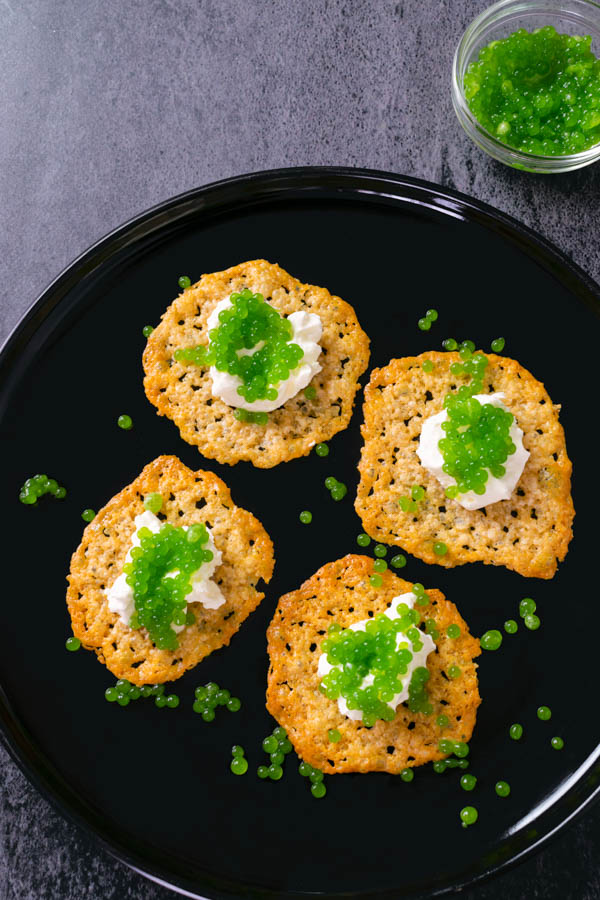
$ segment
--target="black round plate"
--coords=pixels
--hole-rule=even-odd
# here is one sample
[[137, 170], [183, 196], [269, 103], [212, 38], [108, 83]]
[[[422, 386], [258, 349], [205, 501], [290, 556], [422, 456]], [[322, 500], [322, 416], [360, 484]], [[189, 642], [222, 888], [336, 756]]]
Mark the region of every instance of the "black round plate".
[[[593, 699], [597, 668], [593, 643], [600, 632], [600, 607], [593, 599], [597, 535], [594, 360], [599, 338], [599, 289], [554, 248], [508, 217], [463, 196], [419, 181], [371, 171], [324, 168], [287, 170], [251, 175], [201, 188], [155, 208], [102, 240], [61, 275], [27, 314], [4, 348], [0, 361], [0, 419], [4, 464], [4, 595], [0, 610], [0, 715], [6, 743], [26, 775], [67, 815], [94, 833], [117, 857], [147, 875], [195, 897], [298, 897], [313, 893], [341, 898], [434, 896], [500, 869], [538, 846], [586, 806], [598, 790], [600, 726]], [[575, 468], [576, 535], [566, 561], [552, 581], [525, 580], [514, 573], [477, 564], [449, 571], [408, 558], [405, 576], [445, 591], [477, 634], [518, 616], [518, 601], [527, 594], [537, 600], [543, 626], [506, 637], [500, 652], [484, 654], [479, 664], [482, 705], [471, 747], [471, 770], [480, 779], [472, 795], [462, 792], [456, 769], [437, 776], [429, 766], [418, 769], [411, 784], [383, 774], [329, 777], [327, 798], [314, 800], [292, 754], [281, 783], [261, 782], [254, 773], [265, 758], [260, 743], [273, 726], [264, 705], [266, 671], [265, 632], [279, 595], [296, 587], [324, 563], [358, 550], [355, 539], [361, 528], [352, 506], [360, 444], [361, 397], [349, 429], [332, 440], [327, 460], [314, 455], [261, 472], [244, 463], [230, 469], [203, 459], [145, 399], [142, 387], [142, 326], [155, 323], [177, 292], [179, 274], [193, 278], [258, 256], [277, 262], [301, 280], [324, 286], [353, 304], [372, 344], [371, 366], [440, 346], [444, 337], [471, 338], [485, 350], [496, 336], [506, 336], [506, 350], [545, 383], [561, 414]], [[214, 469], [230, 485], [235, 501], [258, 515], [274, 539], [278, 564], [265, 600], [226, 649], [215, 653], [177, 683], [181, 707], [160, 710], [147, 700], [122, 709], [103, 700], [112, 677], [91, 653], [66, 653], [63, 641], [71, 633], [63, 596], [70, 555], [80, 540], [84, 507], [98, 508], [136, 476], [145, 464], [164, 452], [177, 454], [189, 467]], [[208, 725], [192, 711], [193, 688], [212, 678], [243, 698], [241, 713], [222, 712]], [[22, 481], [41, 470], [68, 486], [68, 499], [25, 508], [17, 499]], [[251, 766], [245, 778], [230, 774], [230, 745], [243, 743]], [[333, 503], [322, 482], [330, 473], [350, 486], [345, 501]], [[480, 809], [478, 825], [463, 830], [457, 814], [468, 802]], [[417, 320], [432, 305], [440, 317], [429, 333], [418, 331]], [[493, 789], [498, 778], [511, 782], [511, 797], [500, 800]], [[120, 413], [132, 414], [135, 429], [124, 433], [115, 423]], [[511, 722], [523, 723], [525, 738], [515, 743], [507, 734]], [[311, 526], [300, 525], [297, 513], [307, 507], [315, 515]], [[551, 722], [536, 719], [539, 704], [552, 706]], [[566, 740], [563, 751], [552, 750], [549, 739], [557, 733]]]

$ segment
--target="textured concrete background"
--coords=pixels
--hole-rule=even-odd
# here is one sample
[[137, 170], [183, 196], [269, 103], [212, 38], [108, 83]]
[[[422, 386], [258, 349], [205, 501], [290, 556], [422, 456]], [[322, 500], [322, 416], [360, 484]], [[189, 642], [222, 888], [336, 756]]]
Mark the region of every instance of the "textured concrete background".
[[[5, 337], [47, 282], [91, 243], [136, 213], [172, 195], [207, 182], [253, 170], [290, 165], [334, 164], [380, 168], [444, 183], [489, 202], [536, 228], [600, 281], [600, 165], [566, 176], [534, 176], [505, 169], [474, 148], [460, 129], [452, 112], [449, 92], [451, 55], [465, 25], [486, 3], [470, 0], [303, 0], [0, 0], [0, 199], [1, 337]], [[128, 871], [50, 809], [0, 750], [0, 900], [63, 898], [78, 900], [164, 900], [173, 895]], [[540, 855], [511, 872], [463, 895], [475, 900], [509, 897], [513, 900], [598, 900], [600, 893], [600, 811], [596, 808]]]

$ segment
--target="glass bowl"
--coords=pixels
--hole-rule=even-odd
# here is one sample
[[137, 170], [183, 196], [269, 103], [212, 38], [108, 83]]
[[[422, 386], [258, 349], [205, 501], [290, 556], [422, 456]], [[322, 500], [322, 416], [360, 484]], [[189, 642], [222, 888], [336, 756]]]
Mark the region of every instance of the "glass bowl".
[[545, 156], [515, 149], [501, 142], [481, 125], [469, 109], [464, 93], [464, 75], [470, 63], [476, 59], [481, 49], [492, 41], [505, 37], [521, 27], [529, 31], [551, 24], [558, 32], [570, 34], [590, 34], [592, 38], [592, 51], [600, 57], [600, 4], [589, 0], [505, 0], [500, 0], [476, 17], [465, 31], [454, 56], [452, 76], [452, 98], [455, 111], [460, 123], [473, 142], [488, 154], [501, 162], [516, 168], [537, 173], [560, 173], [575, 170], [600, 160], [600, 142], [584, 151], [575, 154], [556, 156]]

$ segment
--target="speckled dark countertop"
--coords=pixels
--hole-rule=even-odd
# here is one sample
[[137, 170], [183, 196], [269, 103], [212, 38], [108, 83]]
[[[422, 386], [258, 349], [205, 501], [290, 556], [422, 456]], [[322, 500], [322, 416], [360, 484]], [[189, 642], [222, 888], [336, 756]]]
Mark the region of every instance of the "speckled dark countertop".
[[[503, 168], [472, 146], [454, 119], [449, 92], [451, 55], [465, 25], [486, 4], [467, 0], [185, 0], [0, 0], [0, 52], [3, 101], [0, 105], [0, 186], [2, 299], [0, 337], [5, 337], [47, 282], [91, 243], [130, 217], [172, 195], [213, 180], [255, 170], [292, 165], [333, 164], [379, 168], [426, 179], [461, 190], [512, 214], [557, 244], [596, 279], [600, 280], [600, 165], [565, 176], [534, 176]], [[163, 900], [174, 895], [121, 866], [80, 831], [60, 818], [26, 781], [0, 749], [0, 900], [111, 900]], [[460, 895], [475, 900], [509, 897], [513, 900], [598, 900], [600, 896], [600, 808], [596, 807], [533, 859], [494, 880]]]

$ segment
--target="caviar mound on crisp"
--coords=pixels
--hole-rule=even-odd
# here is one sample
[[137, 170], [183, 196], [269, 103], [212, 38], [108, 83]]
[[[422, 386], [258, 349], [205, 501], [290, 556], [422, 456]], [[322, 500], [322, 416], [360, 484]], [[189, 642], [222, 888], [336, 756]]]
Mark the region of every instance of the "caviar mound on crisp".
[[[301, 283], [278, 266], [261, 259], [240, 264], [224, 271], [205, 275], [194, 285], [184, 291], [165, 312], [159, 325], [149, 336], [143, 358], [145, 394], [160, 414], [173, 420], [185, 441], [196, 446], [203, 456], [231, 465], [246, 459], [262, 469], [308, 454], [316, 443], [326, 441], [349, 425], [360, 375], [366, 370], [369, 357], [369, 339], [360, 327], [352, 307], [323, 288]], [[258, 417], [260, 423], [252, 421], [212, 394], [212, 380], [209, 370], [209, 318], [219, 303], [229, 297], [244, 292], [259, 295], [284, 317], [296, 312], [314, 313], [320, 317], [323, 331], [319, 343], [322, 349], [318, 359], [321, 369], [312, 379], [308, 398], [302, 389], [277, 409]], [[268, 386], [264, 392], [249, 395], [270, 397]], [[290, 368], [296, 361], [290, 357], [286, 363]], [[194, 348], [207, 348], [194, 355]]]
[[[152, 684], [175, 680], [215, 650], [228, 644], [243, 622], [264, 597], [258, 582], [269, 582], [274, 567], [273, 545], [263, 526], [251, 513], [236, 506], [225, 483], [211, 472], [191, 471], [175, 456], [161, 456], [146, 466], [138, 477], [107, 503], [85, 529], [81, 543], [72, 556], [67, 601], [74, 634], [86, 648], [92, 650], [114, 675], [137, 685]], [[144, 500], [155, 493], [162, 497], [160, 520], [170, 526], [187, 527], [187, 533], [198, 531], [200, 547], [207, 526], [223, 560], [213, 574], [226, 602], [213, 610], [198, 602], [190, 603], [187, 616], [181, 621], [189, 622], [177, 636], [175, 649], [159, 649], [151, 640], [146, 629], [126, 626], [117, 612], [109, 610], [106, 592], [122, 573], [135, 531], [135, 518], [145, 511]]]
[[[373, 618], [389, 609], [393, 599], [412, 590], [413, 586], [388, 570], [382, 574], [381, 587], [373, 587], [369, 582], [374, 560], [361, 555], [349, 555], [321, 568], [298, 589], [281, 597], [267, 632], [270, 662], [267, 693], [267, 709], [286, 730], [295, 750], [303, 760], [327, 774], [380, 771], [397, 774], [406, 768], [446, 757], [437, 744], [442, 740], [467, 742], [471, 737], [480, 700], [474, 659], [480, 654], [479, 642], [472, 636], [456, 608], [437, 590], [427, 590], [428, 605], [414, 607], [418, 613], [420, 630], [433, 619], [436, 629], [436, 649], [427, 657], [429, 713], [410, 710], [408, 705], [400, 703], [391, 722], [378, 718], [370, 729], [363, 721], [344, 716], [335, 700], [323, 695], [318, 668], [323, 645], [333, 622], [344, 629], [361, 620]], [[450, 638], [446, 631], [451, 624], [460, 627], [460, 637]], [[444, 728], [437, 723], [438, 715], [445, 715], [449, 721]], [[330, 729], [342, 735], [335, 743], [329, 740]]]
[[[523, 446], [530, 454], [511, 498], [494, 502], [481, 509], [466, 509], [450, 496], [438, 480], [420, 462], [417, 451], [424, 420], [442, 411], [446, 395], [469, 383], [466, 375], [452, 374], [451, 367], [463, 364], [458, 352], [432, 352], [391, 361], [386, 367], [374, 370], [365, 390], [363, 436], [364, 443], [359, 464], [360, 480], [355, 505], [366, 532], [377, 540], [399, 546], [428, 563], [451, 567], [480, 560], [487, 564], [502, 565], [527, 577], [551, 578], [566, 554], [572, 534], [573, 506], [570, 491], [571, 463], [567, 455], [564, 432], [558, 420], [559, 406], [553, 404], [543, 385], [516, 361], [493, 354], [485, 354], [488, 363], [481, 377], [481, 394], [503, 393], [505, 403], [523, 432]], [[410, 497], [414, 485], [422, 489], [422, 497], [417, 504], [402, 502], [401, 497]], [[446, 545], [447, 550], [442, 556], [435, 552], [436, 545]], [[433, 362], [433, 371], [423, 371], [424, 361]]]

